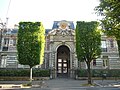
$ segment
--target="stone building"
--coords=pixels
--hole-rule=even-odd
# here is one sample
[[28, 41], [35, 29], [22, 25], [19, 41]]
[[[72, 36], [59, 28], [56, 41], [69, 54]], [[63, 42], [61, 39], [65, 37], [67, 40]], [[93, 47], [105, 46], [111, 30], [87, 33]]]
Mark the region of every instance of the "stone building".
[[[73, 78], [75, 73], [75, 70], [81, 68], [85, 68], [86, 70], [86, 66], [85, 62], [79, 62], [76, 57], [76, 51], [75, 44], [76, 43], [75, 36], [75, 30], [74, 23], [71, 21], [67, 21], [64, 20], [60, 21], [54, 21], [52, 29], [46, 29], [46, 42], [44, 59], [44, 63], [40, 66], [36, 66], [36, 68], [50, 69], [51, 71], [51, 76], [52, 78], [61, 77], [69, 77]], [[117, 47], [117, 43], [115, 40], [115, 38], [108, 37], [104, 34], [102, 34], [102, 39], [101, 44], [102, 52], [101, 57], [95, 60], [94, 59], [92, 63], [91, 61], [91, 68], [94, 69], [120, 69], [120, 61]], [[17, 60], [16, 42], [17, 38], [17, 29], [8, 29], [7, 32], [3, 32], [2, 37], [2, 44], [0, 52], [0, 56], [1, 60], [0, 67], [3, 68], [28, 68], [28, 66], [22, 65], [19, 64]]]

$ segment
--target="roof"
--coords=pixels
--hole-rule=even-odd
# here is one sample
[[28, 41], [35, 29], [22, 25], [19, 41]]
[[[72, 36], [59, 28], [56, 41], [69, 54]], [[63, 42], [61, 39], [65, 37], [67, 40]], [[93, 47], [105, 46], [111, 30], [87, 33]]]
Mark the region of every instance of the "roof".
[[18, 29], [6, 29], [8, 30], [4, 30], [3, 33], [4, 34], [17, 34], [18, 33]]
[[47, 36], [48, 32], [49, 32], [53, 29], [45, 29], [45, 33]]
[[52, 29], [54, 29], [58, 28], [58, 23], [65, 21], [66, 22], [70, 24], [69, 28], [74, 30], [75, 29], [73, 21], [69, 21], [64, 20], [60, 21], [54, 21]]

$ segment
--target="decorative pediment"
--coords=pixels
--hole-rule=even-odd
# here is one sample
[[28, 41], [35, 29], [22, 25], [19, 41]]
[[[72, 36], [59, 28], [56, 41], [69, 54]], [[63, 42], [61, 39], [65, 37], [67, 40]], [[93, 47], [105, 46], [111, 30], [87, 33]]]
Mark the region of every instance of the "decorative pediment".
[[55, 29], [49, 32], [50, 35], [63, 35], [61, 36], [70, 35], [75, 35], [75, 31], [71, 29], [63, 29], [57, 28], [59, 29]]
[[61, 22], [57, 23], [57, 28], [54, 28], [51, 32], [50, 30], [49, 34], [54, 35], [63, 35], [61, 36], [68, 35], [74, 35], [75, 31], [74, 30], [70, 28], [71, 24], [70, 22], [64, 21], [59, 21]]
[[66, 21], [62, 21], [58, 23], [58, 28], [61, 29], [66, 30], [64, 29], [69, 29], [70, 28], [70, 24]]

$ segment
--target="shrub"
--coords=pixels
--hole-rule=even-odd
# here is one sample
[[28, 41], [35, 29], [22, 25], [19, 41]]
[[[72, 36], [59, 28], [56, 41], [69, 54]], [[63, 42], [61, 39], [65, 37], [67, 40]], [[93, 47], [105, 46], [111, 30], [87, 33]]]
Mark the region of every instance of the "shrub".
[[[3, 77], [8, 76], [24, 77], [29, 77], [30, 71], [29, 69], [0, 69], [0, 76], [5, 76]], [[49, 77], [50, 75], [49, 70], [33, 69], [33, 77]]]
[[[93, 69], [91, 70], [92, 74], [91, 72], [93, 78], [94, 77], [102, 77], [103, 74], [106, 74], [108, 78], [109, 77], [120, 77], [120, 70], [118, 69]], [[77, 73], [79, 77], [87, 77], [87, 70], [85, 69], [80, 69], [76, 71], [78, 72]]]
[[87, 77], [87, 70], [85, 69], [81, 69], [77, 71], [78, 73], [78, 77]]

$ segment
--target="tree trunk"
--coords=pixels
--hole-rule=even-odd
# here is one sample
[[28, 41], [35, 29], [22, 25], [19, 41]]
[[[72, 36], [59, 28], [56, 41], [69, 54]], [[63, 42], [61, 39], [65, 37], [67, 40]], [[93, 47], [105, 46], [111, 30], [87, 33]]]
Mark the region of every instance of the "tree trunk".
[[87, 62], [87, 66], [88, 78], [88, 84], [92, 84], [91, 75], [90, 62]]
[[30, 67], [30, 83], [32, 83], [32, 67]]
[[120, 40], [117, 40], [118, 47], [119, 55], [120, 57]]

